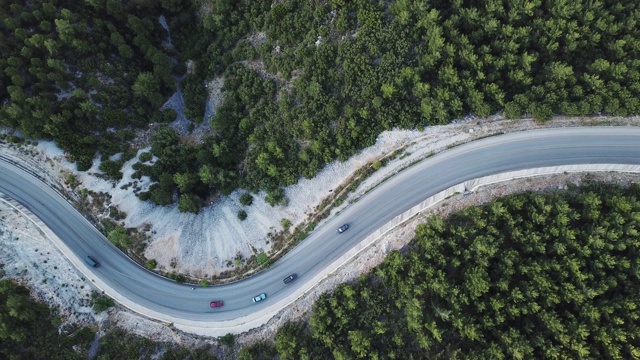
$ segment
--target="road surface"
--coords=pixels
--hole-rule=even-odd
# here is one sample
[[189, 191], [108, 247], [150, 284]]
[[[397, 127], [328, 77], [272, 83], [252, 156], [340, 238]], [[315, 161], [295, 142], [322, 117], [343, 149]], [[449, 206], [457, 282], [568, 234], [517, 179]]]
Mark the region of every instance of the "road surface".
[[[304, 241], [267, 270], [249, 278], [235, 283], [192, 290], [190, 286], [178, 284], [147, 271], [130, 260], [112, 245], [64, 199], [31, 175], [4, 161], [0, 161], [0, 190], [26, 207], [51, 229], [66, 245], [77, 263], [91, 254], [102, 265], [90, 271], [120, 298], [137, 305], [136, 309], [150, 316], [178, 324], [182, 322], [207, 326], [228, 320], [257, 316], [269, 306], [280, 302], [291, 294], [314, 286], [309, 281], [351, 248], [393, 218], [429, 197], [451, 186], [473, 179], [503, 172], [541, 167], [578, 164], [640, 164], [640, 128], [616, 127], [589, 127], [540, 130], [521, 132], [491, 137], [469, 143], [443, 152], [420, 162], [385, 182], [318, 228]], [[263, 292], [268, 295], [268, 299], [256, 304], [252, 303], [252, 297]], [[210, 309], [210, 300], [224, 300], [225, 306], [219, 309]], [[298, 273], [298, 279], [286, 286], [282, 280], [291, 273]], [[336, 234], [336, 228], [345, 223], [351, 224], [349, 230], [342, 234]]]

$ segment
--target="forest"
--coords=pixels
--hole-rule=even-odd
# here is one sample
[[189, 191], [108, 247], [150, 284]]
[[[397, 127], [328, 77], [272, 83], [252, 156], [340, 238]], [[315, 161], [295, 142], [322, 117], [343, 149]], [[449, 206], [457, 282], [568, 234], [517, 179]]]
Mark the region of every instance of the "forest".
[[164, 43], [168, 35], [158, 20], [163, 13], [175, 19], [184, 8], [179, 1], [131, 1], [0, 0], [0, 107], [0, 125], [21, 131], [24, 137], [53, 139], [66, 151], [77, 164], [79, 170], [88, 170], [98, 151], [105, 161], [118, 152], [124, 161], [136, 155], [128, 143], [134, 136], [134, 129], [144, 127], [149, 123], [173, 121], [176, 115], [170, 111], [161, 112], [160, 107], [176, 89], [174, 73], [180, 70], [173, 59], [176, 49]]
[[[60, 360], [88, 359], [90, 348], [96, 334], [96, 328], [72, 326], [65, 324], [55, 310], [42, 303], [33, 300], [28, 289], [7, 279], [0, 279], [0, 358], [11, 360], [25, 359]], [[203, 349], [193, 350], [162, 343], [155, 343], [148, 339], [137, 336], [118, 329], [112, 329], [99, 339], [99, 344], [93, 358], [100, 360], [123, 359], [123, 360], [136, 359], [187, 360], [216, 360], [215, 356], [209, 354]]]
[[[297, 182], [300, 176], [313, 177], [328, 161], [344, 160], [362, 148], [373, 144], [380, 132], [398, 127], [410, 129], [439, 124], [470, 114], [482, 117], [501, 111], [508, 119], [528, 115], [545, 121], [555, 114], [577, 116], [597, 114], [626, 115], [638, 113], [640, 89], [638, 26], [640, 11], [638, 3], [586, 1], [524, 1], [516, 3], [503, 1], [324, 1], [288, 0], [271, 6], [266, 2], [244, 1], [214, 1], [199, 30], [212, 40], [199, 62], [196, 75], [206, 79], [224, 76], [225, 98], [210, 121], [215, 134], [192, 151], [182, 149], [178, 135], [156, 137], [159, 161], [140, 173], [158, 180], [157, 186], [141, 196], [160, 204], [171, 203], [177, 194], [182, 211], [197, 211], [201, 200], [213, 192], [228, 193], [239, 186], [252, 191], [265, 190], [272, 205], [282, 202], [278, 189]], [[168, 157], [167, 147], [175, 149]]]
[[415, 238], [407, 248], [393, 253], [377, 268], [353, 283], [341, 285], [329, 294], [324, 294], [315, 304], [309, 323], [289, 323], [278, 331], [275, 346], [281, 359], [547, 359], [639, 359], [640, 352], [640, 186], [636, 184], [629, 188], [591, 183], [581, 188], [550, 194], [523, 193], [497, 199], [482, 207], [471, 207], [447, 218], [431, 217], [418, 227]]
[[[130, 140], [150, 123], [169, 123], [177, 117], [172, 110], [160, 111], [160, 105], [179, 87], [184, 91], [185, 115], [193, 126], [207, 122], [213, 133], [195, 144], [170, 126], [157, 132], [152, 139], [153, 162], [137, 161], [135, 177], [150, 176], [155, 185], [138, 196], [164, 206], [177, 201], [181, 211], [197, 212], [207, 198], [242, 188], [254, 192], [265, 189], [269, 204], [284, 203], [282, 187], [313, 176], [329, 161], [344, 160], [374, 142], [379, 133], [395, 128], [420, 129], [470, 115], [484, 117], [500, 112], [507, 118], [533, 117], [544, 122], [555, 114], [574, 116], [639, 114], [640, 101], [640, 3], [634, 1], [598, 0], [445, 1], [435, 0], [286, 0], [277, 2], [244, 0], [40, 1], [0, 0], [3, 23], [0, 33], [0, 125], [22, 131], [25, 136], [51, 138], [72, 155], [81, 171], [89, 168], [96, 154], [102, 155], [101, 170], [110, 178], [120, 179], [122, 163], [136, 156]], [[207, 81], [217, 77], [224, 78], [224, 98], [211, 119], [204, 119]], [[167, 21], [169, 32], [161, 27], [160, 15]]]

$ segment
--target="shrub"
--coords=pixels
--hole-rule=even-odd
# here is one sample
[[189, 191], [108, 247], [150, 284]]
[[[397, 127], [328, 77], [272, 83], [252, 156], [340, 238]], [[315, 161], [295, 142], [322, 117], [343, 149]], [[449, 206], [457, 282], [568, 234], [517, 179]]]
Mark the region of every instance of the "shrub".
[[76, 162], [77, 170], [80, 171], [84, 171], [88, 170], [92, 167], [93, 163], [93, 159], [92, 156], [88, 156], [85, 155], [78, 157]]
[[176, 120], [177, 114], [173, 109], [166, 109], [161, 112], [161, 117], [159, 121], [164, 123], [168, 123], [172, 122]]
[[137, 194], [137, 196], [140, 200], [144, 201], [149, 200], [151, 196], [151, 192], [147, 191], [145, 192], [141, 192]]
[[265, 198], [265, 200], [269, 205], [274, 206], [279, 204], [280, 205], [286, 205], [288, 201], [287, 200], [284, 193], [284, 190], [280, 188], [276, 189], [268, 192]]
[[121, 171], [122, 163], [117, 161], [106, 160], [100, 163], [99, 169], [104, 172], [106, 176], [112, 179], [116, 180], [120, 180], [123, 175]]
[[152, 270], [156, 268], [157, 266], [157, 261], [154, 259], [150, 259], [145, 263], [145, 267], [149, 270]]
[[247, 215], [246, 211], [242, 210], [240, 210], [239, 212], [238, 210], [237, 216], [240, 221], [244, 221], [247, 217]]
[[245, 206], [249, 206], [252, 205], [253, 200], [253, 196], [250, 193], [246, 192], [242, 194], [239, 199], [241, 205]]
[[190, 194], [182, 194], [179, 199], [178, 208], [180, 212], [187, 212], [197, 214], [201, 208], [202, 204], [202, 200], [196, 195]]
[[256, 260], [259, 265], [261, 265], [267, 262], [268, 260], [268, 256], [263, 252], [262, 252], [257, 256], [257, 260]]
[[98, 313], [102, 312], [114, 306], [115, 304], [114, 300], [108, 297], [94, 292], [92, 295], [92, 307], [95, 312]]
[[75, 181], [75, 176], [72, 174], [68, 174], [65, 180], [65, 184], [70, 185], [74, 183]]
[[235, 342], [235, 338], [233, 334], [232, 333], [228, 333], [220, 338], [220, 343], [227, 346], [233, 346]]
[[144, 152], [139, 155], [139, 159], [142, 163], [143, 162], [151, 161], [153, 156], [152, 155], [150, 152]]
[[171, 273], [167, 276], [171, 279], [175, 281], [180, 284], [184, 283], [186, 280], [185, 276], [180, 274], [172, 273]]
[[160, 187], [158, 187], [150, 191], [150, 195], [149, 199], [153, 202], [158, 205], [168, 205], [172, 203], [172, 199], [171, 194], [170, 192]]
[[135, 157], [137, 152], [135, 149], [133, 149], [127, 145], [122, 147], [122, 155], [120, 161], [122, 163], [123, 163]]
[[290, 220], [289, 219], [283, 218], [280, 223], [281, 223], [282, 227], [286, 230], [290, 228], [292, 224]]
[[107, 237], [109, 241], [110, 241], [115, 245], [123, 249], [130, 249], [133, 245], [133, 240], [129, 236], [126, 229], [120, 226], [116, 226], [116, 228], [108, 233]]

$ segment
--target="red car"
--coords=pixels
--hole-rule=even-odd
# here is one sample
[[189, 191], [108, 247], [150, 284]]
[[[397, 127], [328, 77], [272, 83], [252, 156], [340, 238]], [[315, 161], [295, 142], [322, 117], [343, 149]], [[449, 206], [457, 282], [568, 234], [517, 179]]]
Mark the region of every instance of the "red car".
[[223, 305], [223, 301], [211, 301], [210, 303], [210, 307], [213, 308], [222, 307]]

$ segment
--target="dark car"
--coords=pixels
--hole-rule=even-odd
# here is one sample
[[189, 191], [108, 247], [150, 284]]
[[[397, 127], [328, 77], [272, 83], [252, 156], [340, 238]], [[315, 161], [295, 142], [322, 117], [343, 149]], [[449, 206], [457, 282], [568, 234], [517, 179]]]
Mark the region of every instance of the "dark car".
[[211, 308], [215, 308], [222, 307], [223, 305], [223, 301], [219, 301], [220, 300], [216, 301], [212, 301], [210, 302], [210, 306]]
[[297, 273], [296, 275], [295, 273], [288, 276], [283, 280], [285, 284], [287, 284], [291, 282], [297, 278]]
[[346, 231], [348, 228], [349, 230], [349, 225], [347, 224], [343, 224], [345, 225], [340, 226], [337, 230], [338, 233], [342, 233]]
[[89, 256], [88, 255], [85, 259], [85, 262], [89, 265], [95, 268], [99, 266], [99, 264], [93, 257]]

